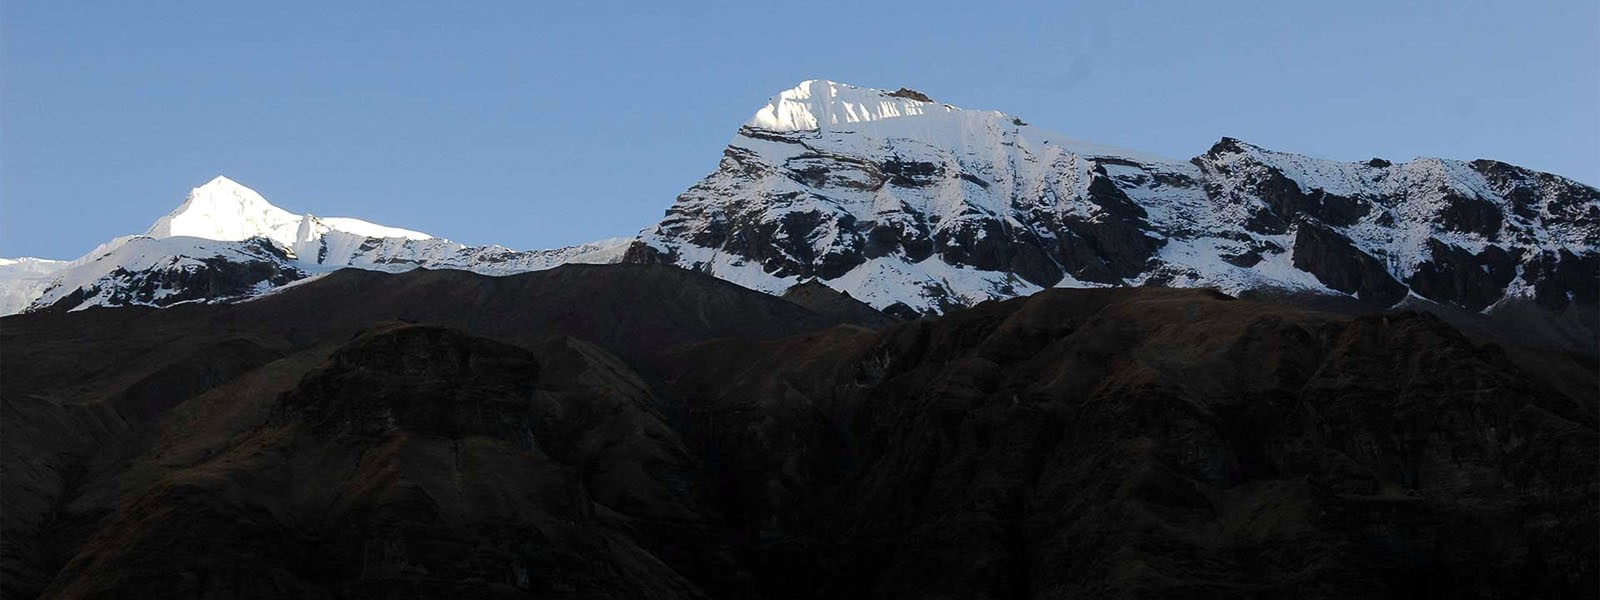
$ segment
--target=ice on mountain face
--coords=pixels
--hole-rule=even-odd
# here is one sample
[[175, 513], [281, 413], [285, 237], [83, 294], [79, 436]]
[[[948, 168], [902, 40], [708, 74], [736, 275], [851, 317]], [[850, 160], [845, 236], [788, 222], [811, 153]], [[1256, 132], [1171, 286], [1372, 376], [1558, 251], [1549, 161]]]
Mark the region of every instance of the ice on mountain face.
[[332, 231], [321, 240], [321, 245], [315, 249], [297, 248], [304, 260], [326, 268], [352, 267], [393, 272], [397, 272], [419, 267], [468, 270], [489, 275], [505, 275], [552, 268], [569, 263], [609, 263], [619, 261], [632, 239], [614, 238], [550, 250], [519, 251], [499, 246], [468, 246], [439, 238], [412, 240], [400, 238], [370, 238]]
[[0, 271], [31, 274], [42, 274], [52, 272], [65, 265], [67, 261], [54, 260], [31, 257], [23, 257], [15, 259], [0, 258]]
[[63, 261], [26, 257], [14, 259], [0, 258], [0, 316], [18, 313], [25, 309], [51, 285], [56, 273], [68, 265], [68, 261]]
[[778, 132], [831, 129], [837, 126], [939, 112], [954, 112], [956, 108], [935, 103], [923, 96], [913, 93], [897, 94], [879, 90], [868, 89], [822, 80], [808, 80], [791, 89], [782, 92], [756, 113], [745, 125]]
[[1538, 301], [1554, 307], [1585, 292], [1564, 295], [1530, 279], [1574, 281], [1600, 270], [1600, 192], [1575, 182], [1490, 161], [1469, 162], [1424, 158], [1398, 164], [1380, 160], [1346, 163], [1275, 152], [1226, 138], [1193, 160], [1178, 160], [1082, 141], [1035, 127], [1005, 113], [958, 109], [909, 91], [886, 92], [813, 79], [777, 95], [739, 129], [717, 170], [683, 193], [661, 222], [640, 234], [641, 248], [653, 257], [774, 294], [803, 279], [815, 278], [881, 309], [902, 305], [922, 314], [1050, 286], [1158, 285], [1214, 287], [1233, 293], [1267, 287], [1388, 300], [1396, 287], [1474, 311], [1512, 294], [1539, 294]]
[[218, 176], [209, 182], [192, 190], [181, 205], [171, 213], [158, 219], [146, 232], [146, 236], [160, 238], [183, 236], [226, 241], [240, 241], [255, 237], [264, 237], [289, 248], [312, 241], [333, 230], [365, 237], [393, 237], [418, 240], [432, 238], [426, 233], [378, 225], [357, 219], [294, 214], [273, 205], [255, 191], [223, 176]]
[[311, 219], [321, 222], [329, 231], [338, 231], [373, 238], [401, 238], [413, 240], [431, 239], [433, 236], [423, 233], [399, 228], [382, 226], [357, 219], [340, 217], [313, 217], [307, 216]]
[[238, 241], [258, 236], [268, 238], [286, 246], [294, 243], [302, 218], [272, 205], [255, 192], [225, 177], [220, 176], [192, 190], [181, 205], [174, 211], [156, 221], [145, 234], [150, 237], [163, 238], [183, 236], [226, 241]]

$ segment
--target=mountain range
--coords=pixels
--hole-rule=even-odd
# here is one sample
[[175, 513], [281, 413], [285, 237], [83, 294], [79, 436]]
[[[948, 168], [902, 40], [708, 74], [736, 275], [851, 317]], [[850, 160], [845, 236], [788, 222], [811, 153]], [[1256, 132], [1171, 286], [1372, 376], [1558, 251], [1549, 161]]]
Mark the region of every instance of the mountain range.
[[1596, 352], [1600, 192], [1567, 179], [1491, 161], [1334, 162], [1275, 152], [1227, 138], [1187, 162], [1077, 141], [998, 112], [957, 109], [906, 88], [888, 92], [813, 80], [781, 93], [737, 130], [718, 167], [639, 234], [547, 251], [471, 245], [356, 219], [291, 213], [223, 176], [200, 186], [141, 234], [114, 239], [74, 261], [5, 260], [0, 273], [0, 335], [0, 598], [1198, 598], [1587, 598], [1600, 583], [1600, 353]]
[[517, 251], [498, 246], [470, 247], [425, 234], [351, 219], [291, 214], [224, 176], [193, 190], [180, 206], [139, 235], [114, 239], [71, 263], [32, 261], [25, 270], [0, 265], [7, 311], [239, 300], [345, 267], [391, 271], [448, 267], [501, 276], [569, 263], [664, 263], [692, 269], [772, 294], [813, 279], [898, 318], [912, 318], [1055, 287], [1148, 286], [1209, 287], [1231, 294], [1286, 293], [1350, 299], [1371, 307], [1420, 306], [1470, 314], [1537, 313], [1576, 333], [1567, 344], [1592, 341], [1600, 289], [1600, 190], [1561, 177], [1490, 160], [1330, 161], [1268, 150], [1228, 137], [1188, 161], [1076, 140], [997, 111], [959, 109], [907, 88], [890, 92], [813, 79], [776, 95], [738, 129], [716, 170], [677, 197], [661, 221], [633, 236], [550, 250]]
[[29, 279], [12, 275], [1, 281], [9, 299], [27, 297], [23, 289], [38, 290], [22, 309], [75, 309], [93, 306], [164, 306], [193, 301], [229, 301], [249, 298], [297, 281], [345, 267], [394, 272], [420, 267], [465, 269], [490, 274], [508, 274], [544, 269], [563, 263], [616, 262], [629, 240], [617, 239], [550, 250], [516, 251], [498, 246], [471, 247], [416, 231], [376, 225], [359, 219], [293, 214], [269, 203], [256, 192], [221, 176], [191, 191], [177, 209], [155, 221], [144, 234], [115, 238], [74, 261], [28, 262], [36, 266]]

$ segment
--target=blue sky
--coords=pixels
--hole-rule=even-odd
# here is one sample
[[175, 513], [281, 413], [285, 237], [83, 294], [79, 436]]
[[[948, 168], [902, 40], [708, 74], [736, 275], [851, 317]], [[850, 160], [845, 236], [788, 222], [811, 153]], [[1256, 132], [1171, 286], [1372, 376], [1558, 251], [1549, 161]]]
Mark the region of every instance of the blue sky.
[[1490, 157], [1600, 184], [1600, 3], [1594, 2], [1131, 2], [1127, 3], [829, 2], [774, 3], [434, 2], [63, 2], [10, 0], [0, 3], [0, 256], [75, 257], [115, 235], [137, 233], [178, 204], [188, 189], [225, 173], [290, 211], [361, 218], [469, 242], [537, 249], [632, 233], [658, 219], [679, 192], [713, 169], [734, 130], [771, 95], [809, 77], [886, 88], [908, 86], [958, 106], [1002, 110], [1075, 137], [1179, 157], [1194, 156], [1225, 135], [1267, 147], [1331, 158]]

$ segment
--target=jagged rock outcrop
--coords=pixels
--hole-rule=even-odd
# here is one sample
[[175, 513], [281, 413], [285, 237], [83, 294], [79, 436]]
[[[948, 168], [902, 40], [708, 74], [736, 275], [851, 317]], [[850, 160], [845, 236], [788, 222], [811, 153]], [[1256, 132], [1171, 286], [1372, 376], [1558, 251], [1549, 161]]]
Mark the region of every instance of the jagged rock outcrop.
[[1404, 297], [1407, 288], [1393, 278], [1377, 259], [1361, 251], [1351, 239], [1330, 228], [1310, 219], [1303, 219], [1297, 223], [1293, 247], [1293, 266], [1311, 274], [1328, 287], [1383, 306], [1391, 306]]

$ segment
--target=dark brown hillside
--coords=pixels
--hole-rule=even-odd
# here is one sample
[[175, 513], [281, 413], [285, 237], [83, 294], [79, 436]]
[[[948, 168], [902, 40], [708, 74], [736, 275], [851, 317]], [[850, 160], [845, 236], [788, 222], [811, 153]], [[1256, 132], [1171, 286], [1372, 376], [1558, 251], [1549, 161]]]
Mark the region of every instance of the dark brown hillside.
[[[696, 587], [636, 542], [672, 537], [674, 547], [700, 550], [697, 560], [709, 566], [731, 558], [706, 545], [710, 518], [697, 509], [692, 460], [664, 423], [644, 383], [598, 349], [567, 337], [552, 338], [525, 349], [430, 326], [396, 325], [369, 331], [341, 348], [263, 411], [268, 418], [236, 436], [212, 439], [195, 463], [145, 466], [165, 473], [127, 489], [115, 513], [84, 543], [44, 595], [48, 597], [385, 597], [397, 594], [431, 597], [519, 597], [529, 594], [586, 597], [697, 597]], [[139, 458], [159, 460], [173, 448], [159, 443]]]
[[1594, 357], [1485, 342], [1425, 313], [1349, 314], [1229, 298], [1211, 291], [1156, 288], [1053, 290], [876, 330], [844, 324], [795, 304], [688, 271], [659, 266], [572, 266], [502, 279], [447, 271], [339, 272], [246, 303], [27, 315], [0, 319], [0, 493], [4, 502], [0, 590], [6, 598], [529, 597], [1584, 597], [1599, 585], [1600, 382]]
[[852, 297], [848, 293], [835, 290], [817, 280], [812, 279], [795, 285], [786, 290], [781, 297], [823, 315], [828, 316], [840, 322], [875, 328], [883, 327], [895, 323], [897, 319], [875, 309], [871, 306]]
[[[684, 351], [673, 387], [690, 412], [689, 443], [712, 464], [725, 512], [742, 527], [769, 595], [803, 597], [1208, 597], [1212, 596], [1337, 597], [1581, 596], [1596, 585], [1596, 397], [1564, 395], [1524, 374], [1498, 347], [1479, 347], [1433, 316], [1409, 313], [1354, 318], [1234, 300], [1207, 292], [1147, 289], [1050, 291], [874, 333], [838, 331], [765, 342], [716, 341]], [[1568, 372], [1597, 387], [1592, 360], [1588, 372]]]
[[[9, 597], [32, 597], [116, 503], [123, 469], [138, 469], [139, 457], [155, 440], [167, 408], [183, 407], [191, 422], [211, 426], [225, 413], [250, 412], [235, 402], [245, 395], [265, 403], [258, 389], [287, 389], [322, 356], [375, 324], [399, 320], [446, 325], [524, 346], [558, 334], [592, 341], [644, 368], [673, 346], [720, 337], [774, 337], [828, 326], [834, 322], [789, 302], [699, 274], [667, 266], [571, 266], [507, 277], [489, 277], [461, 271], [415, 271], [397, 275], [355, 270], [342, 270], [254, 301], [228, 305], [182, 305], [160, 310], [134, 307], [14, 316], [0, 320], [0, 397], [3, 401], [4, 543], [0, 548], [0, 585]], [[231, 387], [233, 397], [209, 398], [204, 410], [180, 405], [248, 375], [252, 385]], [[193, 443], [216, 445], [260, 418], [246, 413], [238, 426], [208, 432], [218, 437]]]

